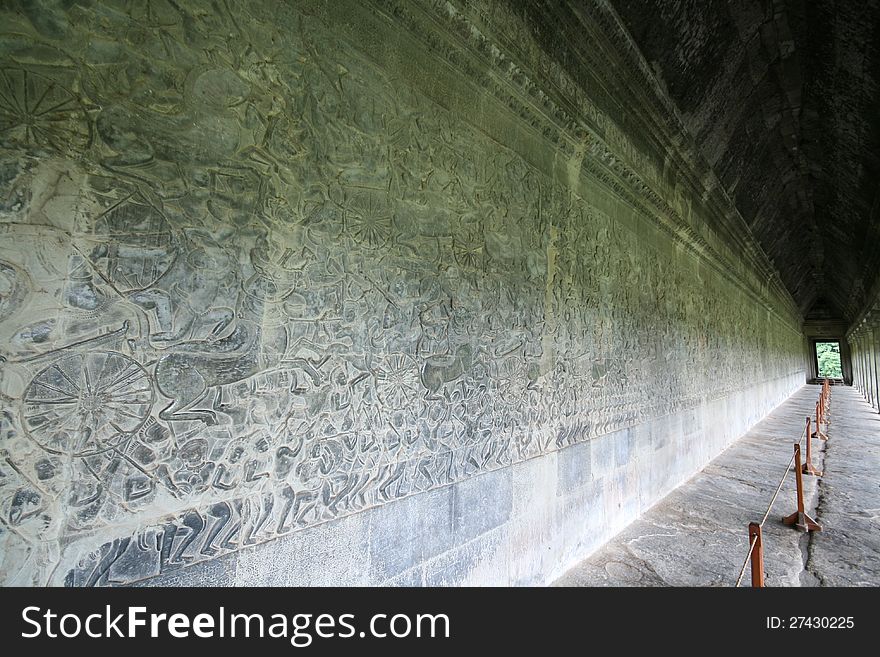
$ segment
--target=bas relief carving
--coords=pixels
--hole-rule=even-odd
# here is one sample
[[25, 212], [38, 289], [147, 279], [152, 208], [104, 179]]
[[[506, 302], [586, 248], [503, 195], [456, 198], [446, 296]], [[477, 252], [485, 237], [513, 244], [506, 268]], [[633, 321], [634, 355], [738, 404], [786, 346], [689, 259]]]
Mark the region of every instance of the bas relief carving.
[[306, 13], [275, 15], [275, 3], [248, 3], [249, 15], [155, 1], [54, 8], [36, 22], [9, 10], [0, 77], [0, 572], [3, 583], [90, 585], [132, 582], [509, 464], [728, 394], [750, 377], [763, 382], [797, 369], [799, 339], [720, 277], [648, 244], [505, 149], [369, 63]]

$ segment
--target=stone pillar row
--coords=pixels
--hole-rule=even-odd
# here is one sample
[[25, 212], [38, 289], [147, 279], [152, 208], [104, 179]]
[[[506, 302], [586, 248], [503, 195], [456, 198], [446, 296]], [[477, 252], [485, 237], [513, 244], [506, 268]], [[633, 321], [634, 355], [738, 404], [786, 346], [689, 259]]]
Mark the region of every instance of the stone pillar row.
[[860, 323], [851, 329], [847, 339], [851, 350], [853, 371], [853, 383], [872, 407], [880, 411], [880, 312], [876, 309], [867, 313]]

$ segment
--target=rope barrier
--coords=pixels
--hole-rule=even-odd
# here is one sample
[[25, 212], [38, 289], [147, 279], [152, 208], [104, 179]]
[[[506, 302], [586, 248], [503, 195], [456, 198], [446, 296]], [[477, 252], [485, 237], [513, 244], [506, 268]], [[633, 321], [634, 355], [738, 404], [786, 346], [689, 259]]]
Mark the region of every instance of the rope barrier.
[[735, 587], [739, 587], [740, 585], [752, 555], [753, 551], [758, 539], [757, 535], [752, 538], [750, 542], [750, 546], [749, 550], [738, 577], [736, 581]]
[[[784, 472], [760, 522], [750, 524], [750, 543], [748, 552], [735, 583], [735, 588], [740, 587], [747, 567], [752, 560], [752, 586], [764, 587], [762, 528], [768, 519], [775, 502], [793, 465], [795, 466], [798, 488], [797, 494], [798, 510], [783, 519], [784, 524], [795, 524], [799, 528], [808, 531], [821, 531], [821, 527], [804, 513], [800, 458], [800, 451], [805, 435], [808, 442], [812, 440], [809, 417], [794, 447], [794, 453], [785, 467]], [[817, 404], [816, 422], [817, 432], [821, 434], [820, 426], [823, 420], [828, 424], [827, 414], [830, 404], [830, 387], [826, 378], [821, 388], [820, 400]], [[755, 558], [758, 563], [754, 563], [753, 556], [757, 545], [761, 545]], [[817, 471], [806, 469], [805, 474], [822, 474]]]
[[795, 459], [794, 453], [786, 466], [785, 471], [781, 479], [762, 519], [759, 524], [763, 528], [778, 495], [782, 488], [793, 463]]
[[[770, 501], [759, 526], [763, 527], [782, 488], [793, 463], [795, 459], [794, 453], [786, 466], [775, 492]], [[743, 576], [751, 558], [755, 543], [757, 542], [757, 537], [754, 537], [751, 542], [750, 548], [743, 565], [736, 583], [735, 587], [739, 587]], [[802, 432], [798, 442], [802, 442], [804, 434], [806, 433], [806, 427]]]

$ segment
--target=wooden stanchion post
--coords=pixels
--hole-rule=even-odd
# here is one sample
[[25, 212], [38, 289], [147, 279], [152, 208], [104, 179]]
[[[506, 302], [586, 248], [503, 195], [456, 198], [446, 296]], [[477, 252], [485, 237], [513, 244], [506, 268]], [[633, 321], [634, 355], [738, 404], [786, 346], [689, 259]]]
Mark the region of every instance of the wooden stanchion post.
[[[821, 471], [814, 467], [811, 461], [811, 448], [812, 438], [810, 430], [811, 419], [808, 415], [806, 418], [806, 440], [807, 442], [806, 459], [802, 469], [803, 474], [818, 476], [822, 475]], [[819, 433], [817, 428], [817, 434]]]
[[821, 429], [821, 424], [822, 416], [821, 405], [819, 401], [817, 401], [815, 414], [816, 416], [816, 429], [814, 435], [817, 438], [823, 440], [827, 440], [827, 436]]
[[798, 529], [805, 531], [821, 531], [821, 527], [818, 523], [805, 513], [805, 509], [803, 493], [803, 481], [800, 443], [794, 443], [794, 453], [796, 484], [797, 492], [797, 510], [793, 513], [783, 518], [783, 523], [787, 525], [793, 525]]
[[827, 427], [829, 425], [830, 409], [830, 404], [831, 400], [830, 397], [831, 393], [830, 388], [830, 380], [825, 379], [825, 384], [823, 390], [822, 411], [823, 421]]
[[752, 521], [749, 525], [749, 542], [755, 541], [751, 556], [751, 585], [755, 588], [761, 588], [765, 587], [764, 560], [761, 524]]

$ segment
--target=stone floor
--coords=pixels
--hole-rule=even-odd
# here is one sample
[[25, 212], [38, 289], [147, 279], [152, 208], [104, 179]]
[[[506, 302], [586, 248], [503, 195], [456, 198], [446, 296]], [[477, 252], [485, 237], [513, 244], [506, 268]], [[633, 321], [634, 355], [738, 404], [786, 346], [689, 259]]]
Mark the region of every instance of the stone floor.
[[[748, 550], [747, 524], [761, 519], [789, 460], [806, 416], [813, 411], [820, 388], [806, 385], [713, 461], [704, 470], [677, 489], [602, 548], [554, 582], [558, 586], [733, 586]], [[804, 476], [807, 512], [823, 526], [823, 532], [807, 534], [781, 524], [781, 517], [795, 511], [795, 476], [791, 470], [764, 526], [766, 586], [809, 586], [880, 585], [880, 416], [851, 387], [833, 387], [828, 442], [814, 441], [813, 463], [825, 473], [823, 477]], [[745, 572], [744, 585], [749, 586], [749, 570]]]

